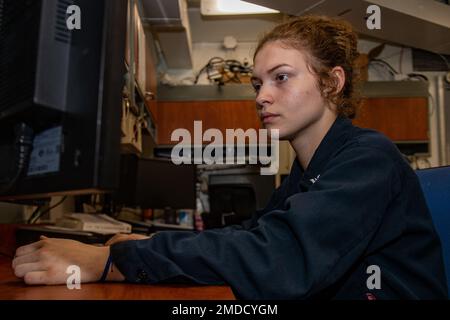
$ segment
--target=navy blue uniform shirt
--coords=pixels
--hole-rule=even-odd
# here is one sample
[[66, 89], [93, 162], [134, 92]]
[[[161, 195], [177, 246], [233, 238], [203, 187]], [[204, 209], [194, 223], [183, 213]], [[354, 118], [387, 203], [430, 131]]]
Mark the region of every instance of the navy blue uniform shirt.
[[[447, 290], [440, 241], [435, 230], [417, 177], [392, 142], [380, 133], [355, 127], [349, 120], [338, 117], [315, 152], [308, 167], [304, 172], [296, 159], [290, 174], [275, 192], [265, 209], [255, 213], [253, 218], [240, 225], [197, 232], [175, 231], [160, 232], [150, 239], [117, 243], [111, 246], [111, 255], [116, 266], [130, 282], [152, 283], [182, 282], [202, 284], [228, 284], [239, 299], [366, 299], [368, 295], [380, 299], [447, 299]], [[378, 289], [370, 285], [377, 284], [371, 276], [376, 273], [368, 266], [378, 266], [381, 275]]]

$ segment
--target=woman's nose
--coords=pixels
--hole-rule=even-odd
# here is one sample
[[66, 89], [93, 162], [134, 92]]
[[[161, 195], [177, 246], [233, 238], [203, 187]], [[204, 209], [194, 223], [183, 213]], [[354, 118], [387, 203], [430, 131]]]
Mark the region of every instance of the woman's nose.
[[273, 96], [268, 87], [266, 86], [261, 86], [261, 88], [260, 88], [256, 98], [256, 102], [259, 107], [262, 108], [267, 105], [269, 105], [273, 103]]

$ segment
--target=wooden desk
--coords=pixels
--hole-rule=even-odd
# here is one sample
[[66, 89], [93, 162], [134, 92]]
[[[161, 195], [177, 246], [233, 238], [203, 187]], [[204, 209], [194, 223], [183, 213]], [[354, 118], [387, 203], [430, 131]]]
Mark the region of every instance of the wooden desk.
[[14, 274], [11, 265], [12, 257], [16, 249], [16, 229], [21, 225], [5, 224], [0, 224], [0, 300], [52, 300], [56, 299], [67, 300], [234, 300], [235, 298], [230, 288], [226, 286], [197, 286], [175, 285], [143, 285], [123, 283], [101, 283], [81, 284], [81, 290], [76, 289], [70, 290], [64, 285], [54, 286], [29, 286], [25, 284], [22, 279], [18, 279]]
[[52, 300], [56, 299], [61, 300], [198, 300], [231, 300], [235, 298], [230, 288], [225, 286], [195, 286], [173, 285], [144, 285], [121, 283], [103, 283], [81, 284], [81, 290], [69, 290], [65, 285], [53, 286], [28, 286], [20, 279], [14, 276], [11, 266], [11, 260], [12, 259], [0, 254], [0, 300]]

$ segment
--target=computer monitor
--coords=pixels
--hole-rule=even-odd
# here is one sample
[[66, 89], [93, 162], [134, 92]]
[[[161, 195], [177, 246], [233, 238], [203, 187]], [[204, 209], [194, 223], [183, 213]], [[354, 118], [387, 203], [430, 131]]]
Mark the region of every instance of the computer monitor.
[[[127, 0], [2, 0], [0, 9], [0, 200], [48, 197], [55, 194], [76, 194], [100, 192], [114, 189], [118, 186], [120, 155], [120, 125], [122, 92], [126, 70], [124, 63], [127, 15]], [[75, 11], [67, 10], [72, 4], [79, 8], [79, 23], [74, 29], [69, 28], [68, 20]]]
[[119, 189], [113, 196], [114, 202], [118, 204], [135, 207], [157, 209], [163, 209], [167, 208], [176, 209], [196, 209], [196, 184], [197, 180], [195, 164], [184, 164], [176, 165], [170, 159], [156, 158], [140, 158], [132, 154], [122, 155]]

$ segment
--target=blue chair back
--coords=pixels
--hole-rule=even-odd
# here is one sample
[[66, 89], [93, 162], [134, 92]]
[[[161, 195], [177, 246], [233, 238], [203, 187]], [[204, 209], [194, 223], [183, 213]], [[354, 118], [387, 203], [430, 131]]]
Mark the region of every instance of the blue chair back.
[[450, 297], [450, 166], [439, 167], [421, 170], [417, 170], [416, 173], [419, 179], [433, 221], [438, 234], [441, 240], [448, 287]]

